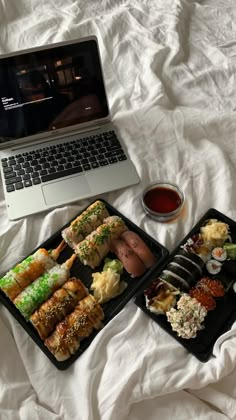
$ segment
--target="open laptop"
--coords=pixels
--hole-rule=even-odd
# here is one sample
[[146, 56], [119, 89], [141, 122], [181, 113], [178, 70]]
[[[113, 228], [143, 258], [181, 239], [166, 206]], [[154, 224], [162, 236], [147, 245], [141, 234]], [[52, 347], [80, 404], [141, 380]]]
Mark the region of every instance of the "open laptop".
[[98, 45], [96, 37], [89, 37], [77, 41], [60, 43], [1, 56], [0, 61], [0, 152], [1, 174], [9, 220], [13, 220], [58, 206], [138, 183], [139, 177], [110, 119], [109, 111]]

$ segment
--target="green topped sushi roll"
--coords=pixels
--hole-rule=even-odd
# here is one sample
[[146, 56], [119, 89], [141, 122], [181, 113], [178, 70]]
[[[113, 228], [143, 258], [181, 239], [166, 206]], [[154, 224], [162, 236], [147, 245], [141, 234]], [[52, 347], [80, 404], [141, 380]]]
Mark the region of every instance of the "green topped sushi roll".
[[87, 265], [94, 269], [95, 267], [99, 266], [103, 258], [107, 255], [110, 250], [110, 245], [112, 240], [118, 238], [123, 232], [127, 230], [127, 227], [124, 222], [120, 217], [116, 216], [112, 216], [107, 219], [105, 219], [103, 224], [97, 227], [97, 229], [89, 235], [81, 242], [75, 247], [75, 251], [81, 262], [85, 265]]
[[28, 320], [34, 311], [56, 290], [65, 283], [68, 279], [70, 275], [70, 268], [73, 263], [76, 256], [73, 254], [71, 258], [61, 265], [57, 264], [45, 273], [32, 283], [18, 295], [14, 301], [14, 304], [24, 317]]
[[98, 200], [92, 204], [74, 220], [71, 223], [69, 227], [65, 228], [62, 232], [62, 236], [65, 241], [70, 247], [74, 248], [76, 244], [82, 241], [89, 234], [100, 225], [103, 223], [103, 219], [109, 216], [109, 214], [103, 202]]
[[53, 250], [49, 253], [46, 249], [42, 248], [38, 249], [35, 253], [29, 256], [6, 273], [4, 277], [0, 279], [0, 287], [4, 293], [8, 296], [9, 299], [13, 301], [17, 296], [20, 293], [31, 283], [35, 280], [47, 270], [54, 266], [57, 263], [55, 262], [63, 248], [64, 248], [64, 244], [61, 242], [57, 248]]

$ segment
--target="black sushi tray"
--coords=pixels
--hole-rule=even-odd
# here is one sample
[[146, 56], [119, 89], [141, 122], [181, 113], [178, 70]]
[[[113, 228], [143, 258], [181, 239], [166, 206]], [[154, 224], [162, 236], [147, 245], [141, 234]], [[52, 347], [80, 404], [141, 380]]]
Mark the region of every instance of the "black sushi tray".
[[[187, 339], [180, 338], [172, 329], [170, 324], [167, 320], [166, 315], [157, 315], [146, 308], [144, 290], [148, 288], [153, 281], [158, 278], [161, 273], [179, 251], [189, 238], [198, 233], [201, 227], [206, 223], [208, 219], [216, 219], [229, 225], [232, 242], [236, 244], [236, 222], [226, 216], [214, 208], [210, 208], [204, 215], [167, 258], [162, 267], [157, 267], [145, 281], [135, 296], [134, 302], [145, 314], [151, 318], [183, 346], [202, 362], [206, 362], [212, 354], [213, 348], [216, 341], [223, 333], [230, 329], [231, 325], [236, 319], [236, 294], [233, 290], [232, 285], [236, 278], [236, 261], [230, 261], [230, 264], [226, 263], [223, 267], [220, 273], [212, 277], [219, 279], [224, 284], [226, 291], [225, 296], [216, 299], [216, 308], [208, 312], [204, 322], [204, 329], [200, 330], [195, 338]], [[211, 277], [204, 267], [202, 274]]]
[[[121, 310], [134, 295], [141, 286], [159, 266], [163, 264], [169, 254], [168, 250], [162, 245], [151, 237], [107, 202], [104, 199], [97, 198], [105, 204], [110, 215], [116, 215], [121, 217], [129, 229], [137, 233], [146, 243], [150, 248], [156, 257], [156, 263], [139, 278], [133, 278], [126, 272], [123, 273], [121, 279], [127, 283], [127, 287], [123, 293], [119, 296], [102, 305], [105, 316], [103, 323], [105, 325], [109, 323], [113, 317], [121, 311]], [[77, 352], [66, 361], [58, 361], [46, 347], [35, 329], [31, 323], [26, 321], [25, 319], [14, 305], [0, 289], [0, 300], [11, 313], [14, 317], [27, 332], [34, 341], [50, 360], [57, 369], [64, 370], [70, 367], [81, 354], [85, 351], [99, 331], [94, 332], [90, 337], [83, 339]], [[101, 271], [103, 265], [93, 270], [87, 266], [82, 265], [77, 258], [70, 271], [72, 277], [74, 276], [78, 278], [89, 288], [92, 282], [92, 272]], [[62, 240], [61, 231], [71, 223], [83, 210], [79, 214], [63, 226], [52, 236], [31, 252], [30, 255], [40, 248], [44, 248], [48, 250], [56, 248]], [[60, 264], [67, 260], [73, 253], [72, 249], [67, 246], [61, 253], [58, 259], [58, 263]], [[108, 257], [115, 258], [111, 253]]]

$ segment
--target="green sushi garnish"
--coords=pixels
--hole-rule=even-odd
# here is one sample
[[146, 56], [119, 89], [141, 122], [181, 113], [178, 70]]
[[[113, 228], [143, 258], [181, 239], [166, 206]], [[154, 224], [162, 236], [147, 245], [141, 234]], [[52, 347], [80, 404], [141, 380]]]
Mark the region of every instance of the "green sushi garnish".
[[227, 257], [233, 260], [236, 260], [236, 244], [232, 243], [225, 243], [224, 246], [224, 248], [227, 254]]

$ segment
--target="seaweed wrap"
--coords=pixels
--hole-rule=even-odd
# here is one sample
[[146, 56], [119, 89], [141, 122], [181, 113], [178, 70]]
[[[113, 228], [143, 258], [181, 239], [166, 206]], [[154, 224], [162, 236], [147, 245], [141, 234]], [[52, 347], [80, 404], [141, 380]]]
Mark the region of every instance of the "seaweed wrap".
[[31, 315], [30, 320], [36, 329], [38, 333], [42, 340], [45, 340], [52, 332], [57, 323], [61, 321], [68, 314], [73, 311], [75, 307], [81, 299], [88, 295], [88, 292], [86, 288], [80, 280], [76, 278], [71, 278], [60, 288], [54, 292], [52, 296], [45, 302]]
[[30, 284], [46, 271], [53, 267], [56, 263], [56, 260], [63, 249], [65, 245], [62, 241], [58, 247], [50, 252], [43, 248], [38, 249], [35, 253], [29, 256], [6, 273], [4, 277], [0, 279], [0, 287], [3, 291], [8, 297], [12, 301]]
[[111, 241], [119, 237], [122, 233], [128, 229], [122, 219], [114, 215], [114, 219], [110, 218], [108, 222], [101, 225], [91, 234], [86, 237], [83, 241], [76, 245], [75, 252], [82, 263], [89, 266], [94, 269], [95, 267], [99, 266], [104, 257], [107, 255], [110, 250]]
[[86, 236], [103, 223], [103, 219], [109, 216], [109, 214], [103, 202], [98, 200], [92, 204], [74, 220], [71, 223], [69, 227], [65, 228], [62, 232], [62, 236], [65, 241], [70, 247], [74, 248], [76, 244], [82, 241]]
[[66, 316], [66, 317], [62, 322], [58, 323], [52, 335], [47, 338], [44, 343], [46, 346], [58, 361], [62, 361], [66, 360], [78, 350], [82, 339], [90, 336], [94, 329], [98, 329], [103, 326], [102, 321], [104, 318], [104, 314], [100, 305], [92, 295], [89, 295], [81, 300], [73, 312]]
[[65, 283], [69, 279], [70, 275], [70, 269], [73, 263], [76, 256], [73, 254], [71, 258], [61, 265], [57, 264], [47, 271], [27, 287], [14, 299], [14, 303], [17, 308], [25, 318], [27, 321], [32, 314], [43, 302], [49, 298], [51, 294]]

